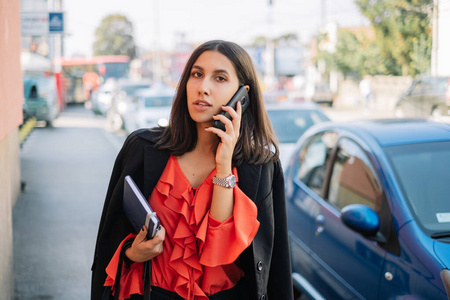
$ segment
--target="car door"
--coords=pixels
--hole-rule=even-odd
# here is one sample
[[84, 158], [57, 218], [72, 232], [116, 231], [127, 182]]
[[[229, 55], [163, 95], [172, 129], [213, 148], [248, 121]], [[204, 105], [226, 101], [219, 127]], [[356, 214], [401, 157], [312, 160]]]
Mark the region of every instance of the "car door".
[[430, 77], [430, 86], [428, 90], [424, 92], [423, 103], [423, 108], [426, 113], [438, 117], [443, 115], [447, 115], [448, 109], [446, 102], [446, 94], [449, 83], [449, 77]]
[[371, 162], [366, 154], [360, 146], [352, 140], [347, 138], [341, 138], [338, 143], [337, 149], [332, 157], [324, 192], [324, 199], [315, 217], [315, 231], [313, 247], [313, 251], [317, 256], [317, 263], [319, 267], [317, 275], [321, 277], [322, 282], [328, 287], [325, 293], [331, 299], [377, 299], [380, 276], [386, 251], [375, 241], [365, 237], [344, 225], [340, 218], [341, 210], [349, 204], [363, 204], [368, 206], [380, 215], [383, 205], [387, 206], [380, 186], [379, 179]]
[[436, 81], [434, 78], [430, 77], [426, 77], [421, 80], [421, 90], [420, 92], [421, 96], [417, 108], [418, 109], [417, 116], [421, 116], [428, 117], [432, 112], [434, 105], [435, 107], [436, 95], [436, 91], [435, 89], [436, 85]]
[[287, 203], [287, 211], [289, 227], [289, 237], [290, 241], [292, 265], [293, 273], [299, 274], [315, 285], [316, 263], [314, 255], [311, 251], [315, 227], [315, 217], [319, 211], [319, 206], [327, 160], [335, 143], [334, 135], [320, 133], [313, 136], [306, 141], [296, 154], [296, 164], [291, 174], [287, 175], [287, 191], [286, 195]]

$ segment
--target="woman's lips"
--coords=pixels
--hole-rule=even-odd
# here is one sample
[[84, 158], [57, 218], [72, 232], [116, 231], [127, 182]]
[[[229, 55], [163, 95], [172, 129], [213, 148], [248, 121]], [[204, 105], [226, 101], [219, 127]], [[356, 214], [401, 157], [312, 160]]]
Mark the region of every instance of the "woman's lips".
[[206, 110], [211, 107], [213, 106], [206, 101], [202, 100], [198, 100], [193, 103], [193, 104], [196, 110], [202, 111]]

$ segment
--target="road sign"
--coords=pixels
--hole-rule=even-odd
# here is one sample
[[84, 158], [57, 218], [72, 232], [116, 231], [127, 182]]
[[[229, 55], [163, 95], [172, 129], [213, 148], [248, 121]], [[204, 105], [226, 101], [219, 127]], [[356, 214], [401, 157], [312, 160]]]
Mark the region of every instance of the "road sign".
[[64, 34], [64, 12], [21, 12], [21, 24], [22, 36], [44, 36], [50, 34]]

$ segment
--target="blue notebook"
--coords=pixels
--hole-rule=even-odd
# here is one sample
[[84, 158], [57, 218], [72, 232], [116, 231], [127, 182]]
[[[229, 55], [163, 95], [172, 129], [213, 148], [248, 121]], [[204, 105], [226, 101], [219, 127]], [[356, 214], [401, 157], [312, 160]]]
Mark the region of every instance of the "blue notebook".
[[148, 229], [147, 239], [152, 239], [156, 234], [159, 229], [159, 220], [140, 190], [131, 177], [127, 175], [124, 180], [123, 208], [126, 215], [131, 224], [136, 232], [137, 234], [141, 229], [145, 225]]

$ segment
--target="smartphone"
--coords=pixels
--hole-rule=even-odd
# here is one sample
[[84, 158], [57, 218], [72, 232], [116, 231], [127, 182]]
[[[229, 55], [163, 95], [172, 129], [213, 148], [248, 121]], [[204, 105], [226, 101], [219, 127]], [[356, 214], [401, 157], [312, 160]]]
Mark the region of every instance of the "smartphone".
[[[241, 102], [242, 110], [242, 114], [244, 113], [247, 108], [250, 104], [250, 99], [246, 86], [242, 85], [238, 90], [231, 99], [231, 100], [225, 105], [230, 106], [234, 109], [236, 109], [237, 103], [239, 101]], [[215, 120], [214, 125], [214, 127], [218, 128], [224, 131], [225, 131], [225, 124], [219, 120]], [[231, 120], [232, 119], [228, 112], [223, 111], [222, 114]]]

